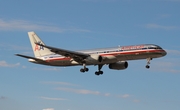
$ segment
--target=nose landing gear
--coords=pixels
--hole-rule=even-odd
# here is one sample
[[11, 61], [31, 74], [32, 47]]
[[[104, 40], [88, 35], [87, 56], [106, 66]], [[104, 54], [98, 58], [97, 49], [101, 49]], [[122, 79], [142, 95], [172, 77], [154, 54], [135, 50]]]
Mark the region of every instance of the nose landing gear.
[[147, 63], [146, 68], [149, 69], [151, 67], [149, 65], [151, 60], [153, 59], [151, 58], [147, 58]]

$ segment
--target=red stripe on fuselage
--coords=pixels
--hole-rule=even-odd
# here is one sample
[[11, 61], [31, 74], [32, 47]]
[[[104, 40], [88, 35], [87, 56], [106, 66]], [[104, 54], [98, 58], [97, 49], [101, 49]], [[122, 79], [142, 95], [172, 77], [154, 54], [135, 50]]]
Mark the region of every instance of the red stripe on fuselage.
[[[147, 53], [161, 53], [166, 51], [162, 50], [136, 50], [134, 51], [125, 51], [117, 52], [107, 53], [99, 54], [100, 56], [104, 56], [115, 55], [113, 56], [120, 55], [133, 55]], [[52, 58], [46, 59], [47, 62], [58, 61], [69, 61], [73, 58], [67, 57], [60, 57], [56, 58]]]
[[59, 57], [57, 58], [51, 58], [46, 60], [46, 62], [57, 61], [68, 61], [72, 59], [69, 57]]
[[136, 55], [138, 52], [138, 54], [149, 53], [154, 53], [158, 52], [159, 53], [164, 52], [164, 50], [137, 50], [133, 51], [126, 51], [118, 52], [110, 53], [100, 54], [101, 56], [114, 55]]

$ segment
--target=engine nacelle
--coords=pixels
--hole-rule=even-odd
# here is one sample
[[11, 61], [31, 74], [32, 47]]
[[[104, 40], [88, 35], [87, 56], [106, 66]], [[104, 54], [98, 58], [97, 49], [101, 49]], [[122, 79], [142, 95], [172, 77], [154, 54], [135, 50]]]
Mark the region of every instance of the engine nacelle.
[[102, 56], [102, 59], [103, 63], [110, 63], [117, 62], [117, 58], [113, 55], [110, 55], [106, 56]]
[[91, 62], [104, 63], [108, 63], [106, 64], [110, 63], [117, 62], [117, 58], [114, 56], [113, 55], [103, 56], [97, 54], [93, 54], [91, 55], [87, 58], [84, 60], [87, 62]]
[[91, 55], [86, 59], [84, 59], [88, 62], [102, 62], [103, 61], [103, 57], [97, 54], [93, 54]]
[[111, 69], [118, 70], [122, 70], [127, 68], [128, 66], [128, 62], [124, 61], [120, 61], [120, 62], [109, 64], [109, 68]]

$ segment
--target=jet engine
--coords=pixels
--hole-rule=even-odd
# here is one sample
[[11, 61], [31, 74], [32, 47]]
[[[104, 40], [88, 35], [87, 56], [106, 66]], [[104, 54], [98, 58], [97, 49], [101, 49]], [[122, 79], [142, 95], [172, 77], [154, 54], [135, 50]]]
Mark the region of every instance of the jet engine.
[[103, 63], [108, 63], [106, 64], [110, 63], [117, 62], [117, 58], [113, 55], [110, 55], [106, 56], [102, 56], [102, 59]]
[[93, 54], [91, 55], [86, 59], [84, 59], [88, 62], [102, 62], [103, 61], [103, 57], [97, 54]]
[[128, 66], [128, 62], [124, 61], [119, 61], [121, 62], [113, 63], [109, 64], [109, 68], [111, 69], [118, 70], [122, 70], [127, 68]]
[[85, 61], [90, 62], [94, 62], [103, 63], [101, 62], [106, 63], [110, 63], [117, 62], [117, 58], [114, 56], [113, 55], [103, 56], [97, 54], [93, 54], [91, 55], [86, 59], [85, 60]]

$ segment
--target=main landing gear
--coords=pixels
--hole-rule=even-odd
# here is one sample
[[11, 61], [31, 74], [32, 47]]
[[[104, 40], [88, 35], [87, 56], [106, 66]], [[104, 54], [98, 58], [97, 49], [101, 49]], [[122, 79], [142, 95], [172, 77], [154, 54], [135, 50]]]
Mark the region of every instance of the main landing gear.
[[149, 65], [151, 60], [153, 59], [151, 58], [147, 58], [147, 63], [146, 68], [149, 69], [151, 67]]
[[95, 75], [102, 75], [103, 74], [103, 70], [102, 72], [101, 70], [103, 66], [104, 65], [98, 65], [98, 71], [95, 72]]
[[82, 73], [87, 72], [90, 70], [87, 68], [86, 69], [86, 64], [83, 64], [83, 68], [80, 69], [80, 72], [84, 72]]
[[[101, 65], [98, 65], [98, 71], [95, 72], [95, 75], [102, 75], [103, 74], [103, 70], [102, 72], [101, 70], [103, 66], [104, 65], [99, 64]], [[84, 62], [83, 66], [84, 67], [80, 69], [80, 72], [85, 73], [83, 72], [88, 72], [89, 70], [90, 69], [86, 68], [86, 64]]]

